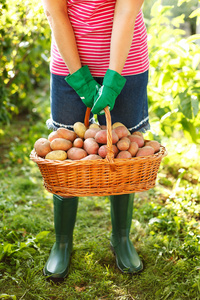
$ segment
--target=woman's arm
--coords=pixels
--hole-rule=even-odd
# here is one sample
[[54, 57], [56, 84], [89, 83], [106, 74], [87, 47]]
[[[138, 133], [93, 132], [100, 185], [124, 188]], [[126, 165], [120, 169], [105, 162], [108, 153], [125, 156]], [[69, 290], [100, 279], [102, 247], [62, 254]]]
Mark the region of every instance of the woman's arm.
[[109, 69], [113, 70], [121, 74], [129, 52], [131, 46], [134, 30], [135, 21], [144, 1], [145, 0], [117, 0], [115, 8], [113, 26], [111, 39], [110, 60]]
[[53, 35], [60, 53], [71, 74], [75, 72], [81, 68], [81, 63], [77, 47], [74, 33], [70, 21], [68, 17], [67, 8], [67, 0], [42, 0], [43, 5], [45, 13], [50, 24]]

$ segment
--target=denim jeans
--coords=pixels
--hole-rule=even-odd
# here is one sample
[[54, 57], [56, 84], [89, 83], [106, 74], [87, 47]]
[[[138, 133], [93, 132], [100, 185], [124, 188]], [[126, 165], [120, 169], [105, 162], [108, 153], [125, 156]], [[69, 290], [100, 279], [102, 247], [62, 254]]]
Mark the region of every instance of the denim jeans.
[[[147, 89], [148, 79], [148, 71], [137, 75], [125, 76], [126, 80], [126, 83], [122, 91], [116, 100], [115, 105], [111, 113], [111, 117], [112, 123], [119, 122], [123, 123], [128, 128], [131, 133], [135, 131], [142, 131], [144, 132], [150, 128], [149, 122], [148, 111]], [[55, 130], [60, 127], [64, 127], [72, 130], [74, 122], [84, 122], [86, 107], [77, 94], [68, 84], [65, 80], [65, 76], [51, 74], [51, 83], [50, 81], [51, 93], [50, 99], [51, 107], [51, 118], [47, 122], [48, 128]], [[96, 116], [100, 125], [106, 125], [105, 114], [100, 116]], [[95, 77], [95, 80], [102, 85], [103, 77]], [[94, 117], [91, 112], [90, 120], [91, 124], [95, 121]]]

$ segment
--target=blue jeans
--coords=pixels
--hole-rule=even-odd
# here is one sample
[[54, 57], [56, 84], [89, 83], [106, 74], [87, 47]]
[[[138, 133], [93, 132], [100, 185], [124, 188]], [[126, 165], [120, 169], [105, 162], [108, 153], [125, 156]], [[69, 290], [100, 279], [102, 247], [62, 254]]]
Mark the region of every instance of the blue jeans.
[[[112, 123], [119, 122], [123, 123], [128, 128], [131, 133], [135, 131], [142, 131], [144, 132], [150, 128], [149, 122], [148, 111], [147, 91], [148, 77], [148, 71], [137, 75], [125, 76], [126, 80], [126, 83], [122, 91], [116, 100], [114, 108], [111, 112], [111, 117]], [[60, 127], [64, 127], [72, 130], [74, 122], [84, 122], [86, 107], [81, 100], [75, 91], [69, 86], [65, 80], [65, 76], [51, 74], [51, 80], [50, 84], [51, 88], [51, 95], [50, 99], [51, 105], [51, 118], [47, 122], [48, 128], [55, 130]], [[99, 124], [104, 125], [106, 124], [105, 115], [97, 116]], [[95, 80], [102, 85], [103, 77], [96, 77]], [[91, 112], [90, 121], [92, 124], [95, 120]]]

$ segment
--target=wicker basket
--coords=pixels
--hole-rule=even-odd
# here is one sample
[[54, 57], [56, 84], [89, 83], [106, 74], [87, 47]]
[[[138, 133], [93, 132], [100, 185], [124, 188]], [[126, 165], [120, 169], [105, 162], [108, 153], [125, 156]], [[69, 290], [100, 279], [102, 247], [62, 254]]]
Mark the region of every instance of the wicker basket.
[[[50, 192], [64, 197], [71, 196], [97, 196], [125, 194], [144, 191], [154, 187], [156, 182], [157, 174], [162, 158], [167, 155], [165, 147], [161, 146], [160, 151], [153, 155], [141, 157], [136, 157], [129, 159], [114, 159], [114, 154], [112, 150], [112, 142], [111, 119], [108, 107], [105, 110], [107, 125], [107, 133], [108, 137], [107, 141], [108, 153], [106, 158], [101, 160], [65, 161], [59, 161], [47, 160], [37, 156], [35, 150], [31, 151], [30, 159], [37, 163], [43, 178], [45, 188]], [[85, 125], [88, 126], [90, 110], [87, 108], [85, 119]]]

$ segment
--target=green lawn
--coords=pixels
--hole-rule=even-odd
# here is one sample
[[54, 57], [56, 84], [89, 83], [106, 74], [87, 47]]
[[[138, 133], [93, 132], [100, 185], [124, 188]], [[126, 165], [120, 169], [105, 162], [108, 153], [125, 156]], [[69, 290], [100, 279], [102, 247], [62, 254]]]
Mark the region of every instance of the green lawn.
[[51, 299], [93, 299], [119, 299], [162, 300], [160, 299], [195, 300], [200, 299], [200, 179], [199, 147], [189, 144], [182, 137], [180, 143], [178, 138], [167, 139], [162, 137], [162, 143], [167, 147], [169, 154], [162, 162], [159, 172], [156, 187], [146, 192], [136, 194], [131, 233], [131, 238], [144, 263], [144, 271], [134, 276], [123, 274], [116, 268], [115, 259], [110, 249], [109, 242], [111, 230], [109, 197], [88, 197], [80, 198], [76, 226], [74, 232], [74, 248], [72, 256], [69, 276], [64, 282], [58, 285], [52, 284], [46, 281], [42, 274], [42, 270], [47, 259], [54, 240], [52, 196], [44, 188], [39, 170], [35, 164], [29, 160], [29, 154], [36, 139], [49, 133], [45, 126], [45, 120], [49, 112], [47, 108], [48, 104], [44, 97], [38, 97], [38, 103], [39, 111], [35, 114], [14, 120], [10, 126], [5, 126], [1, 131], [1, 164], [0, 177], [1, 181], [0, 208], [0, 299], [24, 299], [28, 300]]

